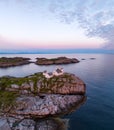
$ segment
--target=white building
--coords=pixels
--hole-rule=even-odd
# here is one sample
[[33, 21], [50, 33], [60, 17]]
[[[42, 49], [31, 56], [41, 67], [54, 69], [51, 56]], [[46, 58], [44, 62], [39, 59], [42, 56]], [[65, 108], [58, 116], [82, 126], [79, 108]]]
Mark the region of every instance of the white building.
[[49, 73], [46, 71], [44, 71], [43, 74], [46, 78], [50, 78], [53, 77], [53, 73]]
[[51, 73], [49, 73], [45, 70], [43, 73], [44, 76], [49, 79], [50, 78], [52, 78], [54, 76], [58, 76], [63, 74], [64, 72], [63, 68], [57, 68], [57, 69], [52, 72], [54, 73], [49, 72]]
[[57, 68], [54, 72], [53, 70], [53, 75], [58, 76], [63, 74], [64, 72], [63, 68]]

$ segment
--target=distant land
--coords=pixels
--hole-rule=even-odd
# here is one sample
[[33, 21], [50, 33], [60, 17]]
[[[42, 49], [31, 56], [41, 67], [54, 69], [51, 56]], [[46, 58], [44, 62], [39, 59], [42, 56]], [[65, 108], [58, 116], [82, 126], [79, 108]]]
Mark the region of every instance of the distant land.
[[31, 49], [29, 50], [0, 50], [0, 54], [57, 54], [72, 53], [99, 53], [110, 54], [114, 54], [114, 50], [110, 50], [98, 49]]

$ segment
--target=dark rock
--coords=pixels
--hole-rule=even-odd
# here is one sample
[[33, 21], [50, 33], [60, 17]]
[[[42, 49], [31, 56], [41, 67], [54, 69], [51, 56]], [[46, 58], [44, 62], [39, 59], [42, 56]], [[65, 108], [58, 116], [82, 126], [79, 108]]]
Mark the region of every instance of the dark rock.
[[23, 65], [31, 63], [29, 60], [31, 59], [29, 58], [17, 57], [9, 58], [5, 57], [1, 57], [0, 60], [0, 67], [3, 68], [15, 66]]
[[67, 130], [68, 126], [68, 121], [70, 120], [66, 119], [58, 119], [60, 118], [56, 119], [57, 118], [53, 119], [50, 119], [37, 121], [36, 126], [36, 130]]
[[90, 58], [91, 60], [95, 60], [97, 58]]
[[75, 58], [59, 57], [57, 58], [48, 59], [46, 58], [35, 58], [37, 59], [36, 64], [41, 65], [46, 65], [59, 64], [64, 64], [77, 63], [80, 61]]

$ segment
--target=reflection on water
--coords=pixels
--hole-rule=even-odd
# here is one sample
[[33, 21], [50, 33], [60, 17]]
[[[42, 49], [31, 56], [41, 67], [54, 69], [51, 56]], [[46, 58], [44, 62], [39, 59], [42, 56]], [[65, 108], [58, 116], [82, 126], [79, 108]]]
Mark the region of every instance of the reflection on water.
[[4, 118], [0, 119], [0, 130], [67, 130], [68, 126], [69, 119], [54, 118], [46, 119], [32, 120], [34, 119], [26, 119], [20, 120], [16, 119], [9, 117], [11, 118], [3, 119]]
[[[34, 55], [33, 54], [31, 55], [0, 55], [0, 57], [5, 56], [9, 57], [20, 56], [25, 57], [29, 57], [34, 61], [36, 57], [41, 57], [52, 58], [60, 56], [65, 56], [71, 58], [76, 58], [80, 60], [80, 63], [77, 64], [63, 65], [62, 66], [66, 72], [73, 73], [77, 75], [79, 77], [86, 83], [87, 89], [86, 93], [88, 98], [87, 99], [86, 103], [79, 109], [70, 114], [65, 116], [65, 118], [69, 119], [69, 125], [68, 130], [114, 130], [114, 55], [108, 54], [57, 54], [53, 55], [41, 54], [43, 55], [38, 54]], [[30, 64], [28, 65], [20, 66], [16, 67], [12, 67], [7, 69], [0, 69], [0, 76], [7, 75], [21, 77], [19, 76], [24, 76], [28, 75], [45, 70], [52, 71], [57, 66], [38, 66], [34, 64]], [[89, 58], [97, 58], [93, 60]], [[81, 59], [85, 59], [86, 60], [81, 60]], [[1, 129], [4, 130], [6, 129]]]
[[67, 130], [68, 126], [69, 119], [64, 119], [56, 118], [52, 118], [54, 119], [49, 119], [45, 120], [47, 119], [43, 120], [40, 120], [36, 122], [36, 130], [41, 130], [39, 129], [44, 130]]

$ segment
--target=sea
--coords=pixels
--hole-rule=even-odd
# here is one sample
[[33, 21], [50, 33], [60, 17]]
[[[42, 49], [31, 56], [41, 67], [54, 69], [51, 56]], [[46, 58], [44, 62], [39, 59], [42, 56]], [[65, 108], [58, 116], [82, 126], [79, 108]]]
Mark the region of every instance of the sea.
[[[114, 54], [1, 54], [0, 57], [26, 57], [31, 58], [31, 61], [35, 61], [37, 57], [55, 58], [56, 57], [65, 56], [71, 58], [77, 58], [80, 62], [75, 64], [61, 65], [59, 66], [63, 67], [65, 72], [72, 73], [74, 74], [84, 81], [86, 85], [86, 93], [87, 99], [85, 103], [76, 110], [71, 113], [67, 115], [62, 116], [61, 118], [69, 120], [68, 125], [68, 130], [114, 130]], [[14, 67], [4, 68], [0, 68], [0, 77], [3, 76], [10, 75], [8, 76], [22, 77], [46, 70], [51, 73], [57, 66], [57, 65], [44, 66], [40, 66], [33, 63], [30, 64]]]

